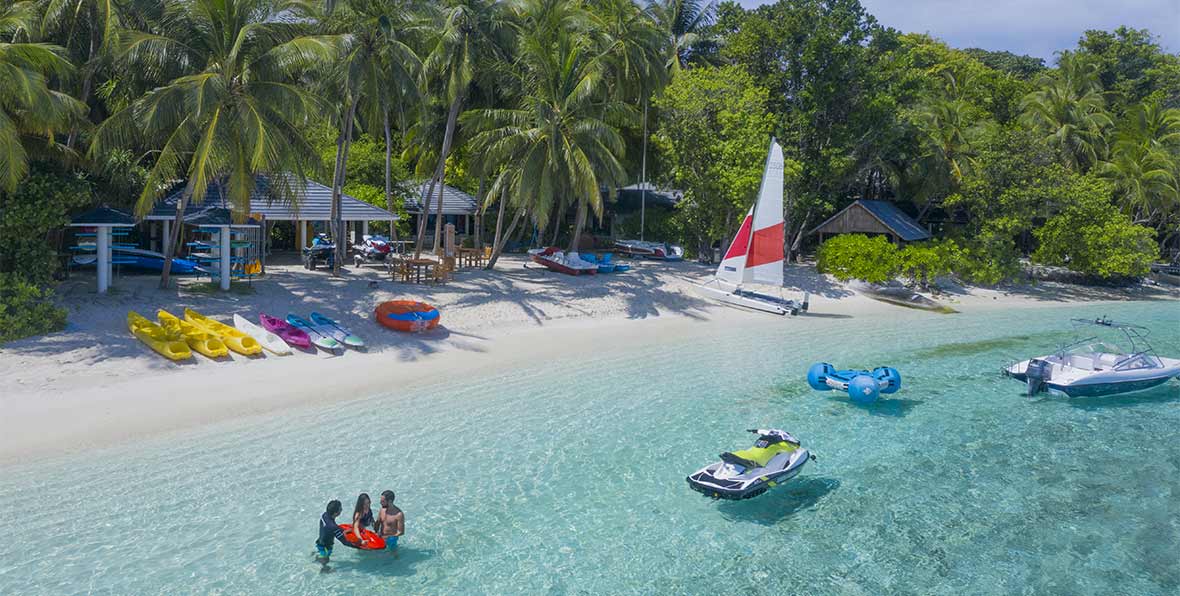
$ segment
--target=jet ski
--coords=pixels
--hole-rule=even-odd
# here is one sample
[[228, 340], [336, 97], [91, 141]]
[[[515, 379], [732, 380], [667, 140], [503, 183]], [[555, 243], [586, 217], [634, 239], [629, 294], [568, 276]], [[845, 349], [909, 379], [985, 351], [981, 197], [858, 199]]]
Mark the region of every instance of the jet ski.
[[688, 476], [686, 480], [693, 490], [716, 499], [742, 500], [757, 496], [797, 475], [808, 461], [816, 458], [801, 446], [800, 441], [785, 431], [774, 429], [748, 429], [759, 436], [752, 448], [734, 452], [725, 452], [720, 455], [721, 461], [712, 464]]

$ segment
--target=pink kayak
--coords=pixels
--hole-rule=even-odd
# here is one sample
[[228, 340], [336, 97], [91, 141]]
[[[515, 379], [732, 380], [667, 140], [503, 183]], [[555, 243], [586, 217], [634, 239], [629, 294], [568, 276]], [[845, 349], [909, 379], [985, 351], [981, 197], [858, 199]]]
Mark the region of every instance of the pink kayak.
[[272, 317], [264, 313], [260, 313], [260, 321], [263, 328], [277, 335], [290, 345], [305, 348], [311, 348], [311, 342], [310, 338], [306, 332], [293, 326], [282, 319]]

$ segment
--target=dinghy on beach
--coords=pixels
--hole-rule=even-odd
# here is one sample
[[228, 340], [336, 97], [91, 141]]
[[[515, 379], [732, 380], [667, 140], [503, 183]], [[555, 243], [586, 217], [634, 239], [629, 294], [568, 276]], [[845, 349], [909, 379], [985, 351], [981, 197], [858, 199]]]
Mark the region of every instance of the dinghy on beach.
[[790, 314], [795, 315], [809, 309], [809, 295], [805, 293], [801, 302], [754, 291], [744, 286], [748, 284], [762, 284], [782, 289], [783, 283], [785, 221], [783, 217], [783, 176], [784, 160], [781, 147], [772, 139], [757, 201], [751, 208], [712, 279], [696, 286], [698, 293], [728, 305], [781, 315]]

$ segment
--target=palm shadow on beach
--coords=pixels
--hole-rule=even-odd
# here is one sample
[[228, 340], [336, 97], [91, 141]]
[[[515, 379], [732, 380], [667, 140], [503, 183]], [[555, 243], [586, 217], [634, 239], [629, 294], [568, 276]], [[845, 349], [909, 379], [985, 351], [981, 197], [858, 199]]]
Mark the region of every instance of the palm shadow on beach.
[[334, 557], [332, 561], [328, 566], [332, 572], [353, 572], [361, 574], [386, 576], [391, 577], [403, 577], [415, 575], [417, 566], [435, 556], [436, 551], [432, 549], [418, 549], [410, 547], [400, 546], [394, 551], [362, 551], [350, 552], [348, 557]]
[[738, 501], [722, 501], [718, 503], [718, 512], [728, 521], [752, 523], [767, 526], [772, 526], [796, 514], [813, 508], [828, 495], [840, 487], [840, 481], [834, 478], [803, 476], [792, 480], [783, 486], [751, 499]]

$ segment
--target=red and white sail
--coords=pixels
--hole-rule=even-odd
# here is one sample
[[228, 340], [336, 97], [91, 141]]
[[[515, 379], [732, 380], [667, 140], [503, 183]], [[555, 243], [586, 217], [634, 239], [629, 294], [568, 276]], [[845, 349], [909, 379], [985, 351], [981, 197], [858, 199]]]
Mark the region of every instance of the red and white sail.
[[783, 196], [784, 176], [784, 160], [782, 150], [776, 141], [772, 140], [757, 201], [745, 218], [736, 236], [719, 265], [716, 275], [718, 279], [737, 285], [744, 283], [756, 283], [781, 286], [783, 282], [784, 240]]

